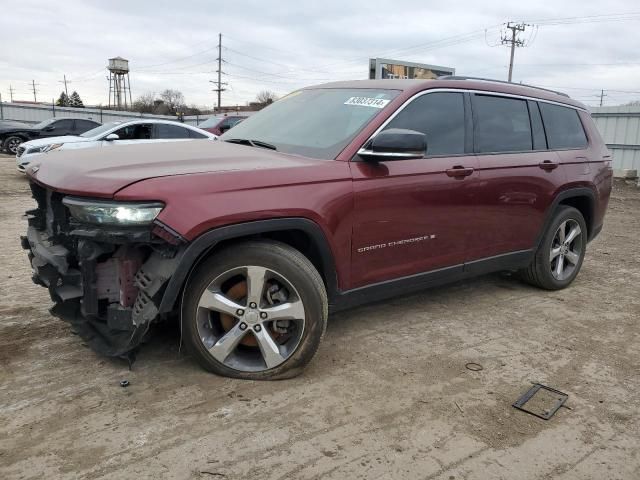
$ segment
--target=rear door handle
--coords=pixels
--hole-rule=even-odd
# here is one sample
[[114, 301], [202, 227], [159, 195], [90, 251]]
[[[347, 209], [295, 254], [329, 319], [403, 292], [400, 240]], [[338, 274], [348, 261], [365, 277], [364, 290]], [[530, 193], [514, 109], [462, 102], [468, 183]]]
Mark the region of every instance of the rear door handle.
[[544, 170], [549, 171], [556, 169], [558, 166], [558, 162], [556, 162], [549, 160], [543, 160], [545, 161], [539, 163], [539, 167]]
[[474, 172], [474, 168], [466, 168], [463, 166], [454, 166], [453, 168], [449, 169], [446, 170], [446, 174], [451, 177], [459, 178], [463, 178], [468, 176], [472, 174]]

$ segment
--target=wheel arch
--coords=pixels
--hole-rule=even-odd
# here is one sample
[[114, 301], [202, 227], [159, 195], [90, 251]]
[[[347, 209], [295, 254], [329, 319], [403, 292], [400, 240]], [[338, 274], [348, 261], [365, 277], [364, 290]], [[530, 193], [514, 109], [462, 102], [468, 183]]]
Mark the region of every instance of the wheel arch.
[[215, 251], [239, 241], [259, 238], [277, 240], [287, 244], [300, 251], [309, 259], [319, 272], [324, 281], [330, 300], [338, 290], [338, 282], [333, 253], [324, 232], [318, 224], [306, 218], [282, 218], [275, 219], [255, 221], [221, 227], [205, 232], [194, 240], [186, 247], [178, 266], [169, 281], [163, 295], [159, 309], [159, 313], [168, 313], [172, 311], [191, 273], [196, 266]]
[[587, 228], [587, 236], [589, 240], [592, 238], [593, 230], [595, 202], [595, 197], [584, 194], [571, 196], [562, 199], [559, 203], [559, 205], [565, 205], [573, 207], [580, 211], [585, 221]]
[[535, 247], [539, 246], [541, 241], [559, 206], [564, 205], [570, 206], [579, 210], [584, 217], [587, 228], [587, 236], [588, 240], [592, 239], [596, 232], [594, 228], [596, 194], [591, 188], [585, 187], [576, 187], [559, 192], [548, 209], [545, 218], [543, 226], [537, 237]]

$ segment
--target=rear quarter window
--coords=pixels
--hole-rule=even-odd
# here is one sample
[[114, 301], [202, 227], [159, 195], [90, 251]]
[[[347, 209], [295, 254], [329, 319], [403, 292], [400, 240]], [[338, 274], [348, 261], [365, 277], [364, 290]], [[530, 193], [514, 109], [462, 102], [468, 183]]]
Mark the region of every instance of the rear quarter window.
[[564, 149], [583, 148], [587, 146], [587, 138], [582, 123], [576, 110], [572, 108], [541, 102], [539, 104], [546, 133], [548, 145], [549, 149]]

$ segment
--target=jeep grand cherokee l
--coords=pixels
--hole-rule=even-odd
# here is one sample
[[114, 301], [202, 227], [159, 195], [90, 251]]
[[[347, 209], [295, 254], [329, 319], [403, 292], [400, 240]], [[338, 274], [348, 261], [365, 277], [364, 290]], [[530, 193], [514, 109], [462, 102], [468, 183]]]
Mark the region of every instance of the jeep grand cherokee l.
[[297, 374], [316, 352], [326, 327], [329, 312], [442, 283], [500, 270], [518, 270], [526, 281], [550, 291], [567, 287], [579, 273], [589, 241], [600, 232], [612, 185], [611, 159], [585, 106], [560, 93], [526, 86], [455, 77], [436, 80], [393, 80], [340, 82], [302, 89], [282, 99], [228, 131], [219, 141], [121, 147], [117, 152], [100, 149], [54, 153], [27, 169], [37, 207], [28, 212], [28, 232], [22, 244], [29, 252], [35, 282], [48, 288], [54, 305], [51, 312], [69, 322], [91, 347], [106, 355], [126, 356], [138, 346], [153, 323], [178, 313], [185, 345], [204, 368], [226, 376], [253, 379], [287, 378]]

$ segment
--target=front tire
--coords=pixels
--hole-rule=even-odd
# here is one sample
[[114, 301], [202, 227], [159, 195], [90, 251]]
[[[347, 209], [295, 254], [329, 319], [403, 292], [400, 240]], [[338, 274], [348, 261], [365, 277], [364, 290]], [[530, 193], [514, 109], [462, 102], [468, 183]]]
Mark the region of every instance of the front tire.
[[585, 255], [587, 243], [587, 230], [586, 223], [580, 211], [570, 206], [561, 205], [558, 209], [541, 242], [530, 265], [520, 272], [523, 279], [528, 283], [547, 290], [561, 290], [571, 284], [579, 272]]
[[312, 264], [302, 253], [283, 243], [272, 241], [248, 241], [216, 253], [197, 266], [186, 287], [182, 309], [182, 327], [185, 346], [203, 368], [216, 374], [240, 379], [267, 380], [290, 378], [298, 375], [315, 354], [326, 329], [328, 310], [327, 293], [322, 279]]

